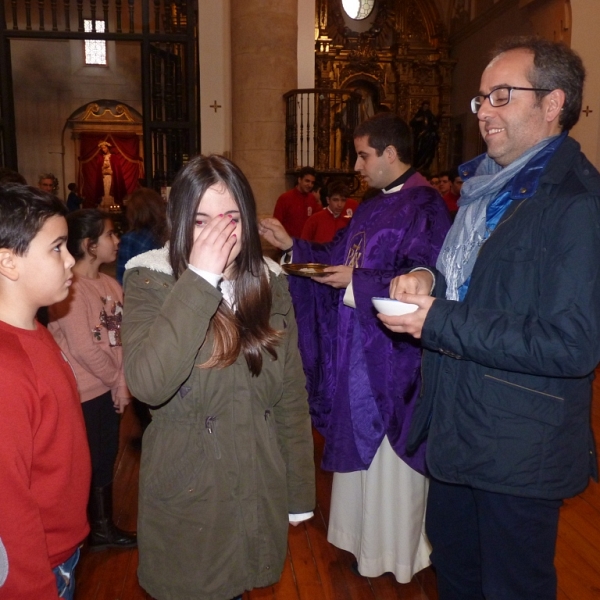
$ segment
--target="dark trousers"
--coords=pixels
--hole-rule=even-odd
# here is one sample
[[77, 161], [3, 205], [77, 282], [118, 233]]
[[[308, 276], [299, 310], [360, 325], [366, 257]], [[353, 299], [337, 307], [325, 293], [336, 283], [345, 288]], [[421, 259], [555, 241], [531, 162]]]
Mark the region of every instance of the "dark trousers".
[[562, 501], [525, 498], [474, 489], [468, 486], [447, 484], [431, 478], [427, 507], [426, 530], [433, 548], [431, 559], [437, 573], [439, 600], [556, 600], [557, 584], [554, 562], [559, 513]]
[[120, 416], [115, 411], [112, 401], [111, 393], [108, 392], [100, 396], [82, 403], [82, 407], [91, 457], [92, 469], [92, 487], [105, 487], [113, 481], [113, 471], [118, 451], [119, 439]]

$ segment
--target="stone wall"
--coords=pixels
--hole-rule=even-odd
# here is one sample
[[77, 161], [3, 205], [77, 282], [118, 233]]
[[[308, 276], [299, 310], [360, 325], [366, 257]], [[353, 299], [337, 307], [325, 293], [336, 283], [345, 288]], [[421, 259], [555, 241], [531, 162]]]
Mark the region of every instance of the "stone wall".
[[67, 184], [76, 180], [76, 158], [70, 132], [65, 126], [70, 115], [83, 105], [98, 99], [111, 99], [128, 104], [141, 112], [141, 77], [140, 44], [133, 42], [108, 42], [107, 53], [107, 66], [84, 66], [83, 41], [12, 40], [11, 44], [19, 170], [31, 185], [36, 185], [39, 174], [43, 172], [53, 172], [60, 181], [59, 197], [64, 198], [68, 195]]

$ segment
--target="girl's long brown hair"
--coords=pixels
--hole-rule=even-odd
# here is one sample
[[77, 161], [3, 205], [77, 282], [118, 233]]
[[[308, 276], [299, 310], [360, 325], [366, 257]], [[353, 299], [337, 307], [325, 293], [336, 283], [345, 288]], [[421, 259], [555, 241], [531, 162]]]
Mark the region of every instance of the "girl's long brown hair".
[[262, 370], [263, 350], [277, 360], [276, 349], [282, 334], [269, 325], [272, 299], [268, 276], [263, 259], [257, 225], [255, 200], [249, 183], [244, 175], [236, 165], [224, 157], [216, 155], [204, 156], [194, 157], [178, 174], [171, 189], [168, 207], [168, 216], [170, 227], [169, 257], [175, 278], [179, 278], [187, 267], [192, 245], [198, 204], [206, 191], [213, 185], [223, 185], [229, 190], [239, 209], [242, 232], [241, 248], [233, 266], [235, 286], [233, 311], [223, 300], [212, 319], [209, 331], [214, 339], [211, 357], [200, 366], [204, 368], [223, 368], [234, 363], [241, 352], [244, 356], [252, 374], [257, 377]]

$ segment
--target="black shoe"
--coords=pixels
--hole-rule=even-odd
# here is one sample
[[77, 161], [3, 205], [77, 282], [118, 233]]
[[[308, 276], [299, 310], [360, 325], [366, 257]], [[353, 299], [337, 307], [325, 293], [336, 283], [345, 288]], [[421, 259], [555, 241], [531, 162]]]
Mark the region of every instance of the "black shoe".
[[88, 537], [88, 547], [91, 552], [96, 552], [105, 550], [109, 548], [126, 549], [137, 547], [137, 537], [135, 533], [124, 531], [117, 527], [111, 522], [105, 520], [103, 523], [98, 522], [94, 523]]
[[88, 507], [90, 524], [91, 530], [88, 538], [89, 548], [91, 552], [101, 551], [110, 548], [120, 548], [122, 549], [133, 548], [137, 546], [137, 537], [135, 533], [124, 531], [114, 525], [112, 518], [112, 484], [104, 487], [96, 487], [92, 488]]

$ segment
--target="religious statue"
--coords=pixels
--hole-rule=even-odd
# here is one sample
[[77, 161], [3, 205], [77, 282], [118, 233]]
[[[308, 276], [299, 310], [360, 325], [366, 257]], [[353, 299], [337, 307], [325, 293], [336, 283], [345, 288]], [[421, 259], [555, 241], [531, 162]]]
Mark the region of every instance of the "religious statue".
[[417, 170], [426, 171], [430, 168], [434, 158], [439, 140], [438, 129], [438, 118], [431, 112], [429, 102], [424, 100], [410, 123], [413, 134], [413, 165]]
[[102, 171], [102, 181], [104, 188], [104, 194], [102, 198], [102, 206], [112, 206], [114, 198], [109, 194], [112, 186], [112, 181], [113, 171], [110, 162], [110, 150], [111, 144], [105, 141], [99, 143], [98, 146], [103, 155], [101, 171]]

